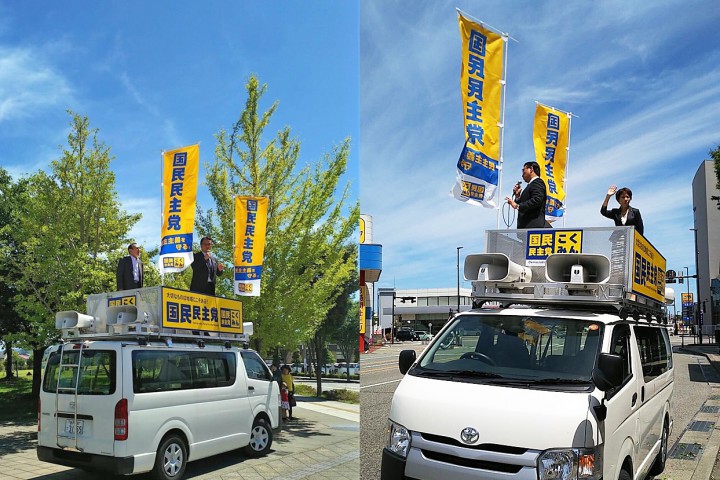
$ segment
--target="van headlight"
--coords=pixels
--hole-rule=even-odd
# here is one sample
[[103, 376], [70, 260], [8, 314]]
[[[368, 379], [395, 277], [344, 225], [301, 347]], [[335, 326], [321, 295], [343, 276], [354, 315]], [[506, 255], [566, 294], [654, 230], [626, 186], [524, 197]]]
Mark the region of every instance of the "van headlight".
[[602, 458], [598, 451], [594, 449], [559, 449], [557, 450], [549, 450], [542, 453], [538, 460], [538, 464], [539, 480], [564, 480], [587, 479], [599, 479], [602, 475]]
[[387, 448], [394, 453], [406, 459], [410, 447], [411, 441], [410, 432], [404, 427], [389, 420], [388, 427], [388, 439]]

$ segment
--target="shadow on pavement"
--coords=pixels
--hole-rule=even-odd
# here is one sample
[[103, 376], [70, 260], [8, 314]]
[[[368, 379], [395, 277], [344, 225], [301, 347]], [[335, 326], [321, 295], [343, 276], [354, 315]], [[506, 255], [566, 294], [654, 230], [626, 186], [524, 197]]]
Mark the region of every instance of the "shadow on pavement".
[[[30, 449], [35, 449], [37, 442], [37, 433], [36, 428], [26, 428], [29, 426], [35, 427], [35, 424], [26, 425], [22, 424], [17, 424], [18, 427], [26, 427], [0, 436], [0, 457], [8, 454], [17, 453]], [[11, 427], [13, 425], [5, 423], [3, 426]]]

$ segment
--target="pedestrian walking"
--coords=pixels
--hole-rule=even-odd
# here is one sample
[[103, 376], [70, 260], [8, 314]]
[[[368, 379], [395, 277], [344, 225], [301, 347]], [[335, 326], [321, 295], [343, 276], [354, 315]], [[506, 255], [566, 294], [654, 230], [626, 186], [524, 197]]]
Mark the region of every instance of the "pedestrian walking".
[[289, 405], [288, 407], [289, 419], [293, 419], [292, 408], [294, 406], [296, 406], [295, 394], [295, 390], [294, 386], [293, 377], [291, 373], [289, 365], [286, 364], [281, 367], [281, 375], [282, 381], [286, 384], [288, 391], [288, 401]]

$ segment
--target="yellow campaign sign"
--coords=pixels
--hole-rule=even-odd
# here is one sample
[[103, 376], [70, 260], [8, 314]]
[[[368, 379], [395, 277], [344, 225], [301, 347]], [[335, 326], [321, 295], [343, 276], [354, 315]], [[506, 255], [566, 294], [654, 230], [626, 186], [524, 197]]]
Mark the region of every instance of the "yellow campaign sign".
[[108, 307], [122, 306], [129, 305], [136, 305], [136, 295], [128, 295], [126, 296], [108, 298]]
[[536, 160], [540, 166], [541, 176], [547, 186], [546, 219], [552, 222], [563, 216], [565, 208], [565, 197], [564, 184], [568, 153], [570, 125], [570, 118], [569, 114], [541, 104], [537, 104], [534, 122], [533, 138]]
[[199, 144], [164, 152], [163, 157], [163, 201], [160, 256], [158, 265], [161, 274], [181, 272], [191, 264], [193, 256], [192, 247], [197, 195], [197, 187], [199, 167]]
[[361, 335], [365, 333], [365, 327], [366, 321], [365, 315], [366, 305], [368, 293], [368, 287], [365, 285], [361, 285], [360, 288], [359, 314], [360, 320], [360, 333]]
[[632, 288], [633, 292], [650, 298], [662, 303], [664, 303], [665, 297], [665, 283], [666, 261], [664, 257], [660, 254], [650, 242], [645, 239], [642, 235], [636, 231], [634, 232], [633, 253], [633, 271]]
[[186, 291], [162, 287], [162, 327], [169, 328], [208, 332], [243, 334], [242, 309], [242, 303], [238, 300], [223, 298]]
[[268, 197], [236, 196], [235, 201], [234, 275], [235, 294], [245, 296], [260, 296], [260, 291], [266, 235], [268, 205], [269, 201]]
[[541, 230], [529, 230], [527, 235], [526, 258], [526, 265], [543, 265], [549, 255], [557, 253], [582, 253], [583, 230], [561, 230], [543, 229]]
[[461, 88], [465, 134], [468, 145], [494, 160], [499, 160], [502, 86], [504, 51], [504, 41], [502, 36], [459, 14], [458, 18], [462, 42]]

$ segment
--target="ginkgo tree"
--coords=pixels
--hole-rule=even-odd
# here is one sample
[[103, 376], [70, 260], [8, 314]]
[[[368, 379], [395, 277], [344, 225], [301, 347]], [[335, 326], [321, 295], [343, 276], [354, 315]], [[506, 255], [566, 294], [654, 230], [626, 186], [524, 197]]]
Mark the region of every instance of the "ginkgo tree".
[[[258, 349], [296, 345], [311, 337], [334, 303], [342, 285], [357, 268], [357, 255], [349, 257], [343, 254], [346, 245], [353, 242], [359, 219], [359, 203], [350, 197], [350, 184], [341, 184], [347, 170], [350, 152], [350, 139], [344, 140], [321, 158], [301, 163], [301, 143], [293, 137], [289, 127], [282, 128], [274, 135], [265, 133], [279, 104], [275, 102], [266, 110], [261, 112], [260, 103], [268, 85], [261, 85], [256, 76], [250, 76], [246, 84], [247, 100], [238, 120], [229, 131], [222, 130], [216, 135], [217, 143], [214, 162], [206, 167], [206, 184], [215, 203], [214, 207], [198, 212], [197, 228], [202, 235], [210, 235], [215, 241], [215, 251], [228, 265], [232, 265], [233, 229], [233, 198], [237, 195], [268, 196], [269, 200], [266, 241], [260, 297], [243, 297], [243, 319], [254, 323], [254, 346]], [[225, 275], [220, 287], [225, 295], [232, 295], [232, 273]]]

